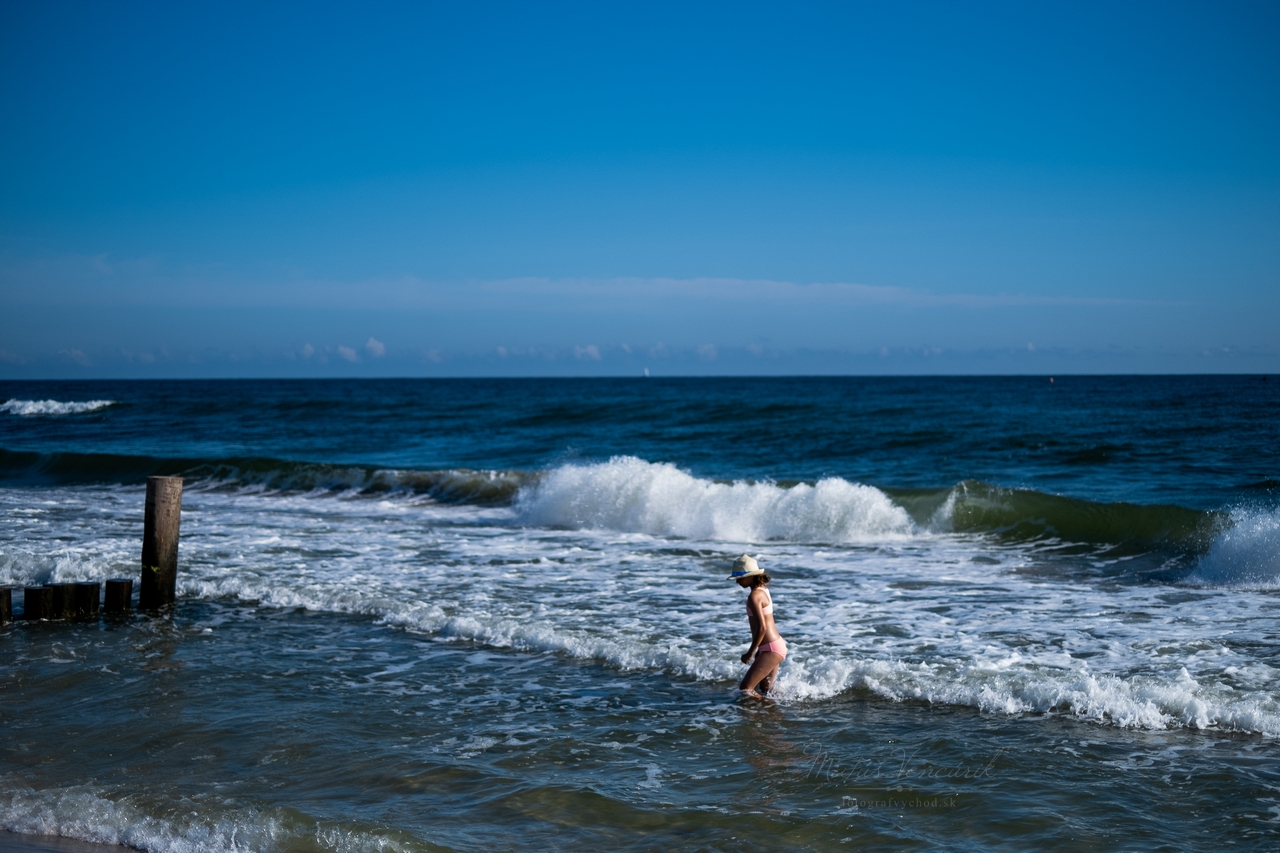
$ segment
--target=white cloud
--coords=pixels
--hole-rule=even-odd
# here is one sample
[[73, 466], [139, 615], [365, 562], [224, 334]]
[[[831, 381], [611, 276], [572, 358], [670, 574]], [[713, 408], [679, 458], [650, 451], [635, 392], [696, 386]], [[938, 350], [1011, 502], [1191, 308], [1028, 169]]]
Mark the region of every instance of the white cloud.
[[715, 360], [718, 356], [718, 348], [713, 344], [703, 344], [697, 348], [698, 357], [705, 360]]
[[315, 348], [309, 343], [305, 343], [301, 350], [301, 354], [304, 359], [310, 359], [315, 353]]
[[579, 359], [600, 361], [602, 357], [598, 348], [596, 345], [589, 345], [585, 347], [574, 346], [574, 352], [575, 358]]
[[385, 356], [386, 352], [386, 347], [384, 343], [371, 336], [365, 344], [366, 351], [372, 356], [376, 358]]
[[65, 360], [71, 361], [81, 366], [87, 367], [92, 365], [92, 361], [83, 351], [76, 349], [60, 350], [59, 355]]
[[350, 362], [356, 363], [360, 360], [358, 353], [352, 348], [344, 346], [338, 346], [337, 351], [340, 357]]

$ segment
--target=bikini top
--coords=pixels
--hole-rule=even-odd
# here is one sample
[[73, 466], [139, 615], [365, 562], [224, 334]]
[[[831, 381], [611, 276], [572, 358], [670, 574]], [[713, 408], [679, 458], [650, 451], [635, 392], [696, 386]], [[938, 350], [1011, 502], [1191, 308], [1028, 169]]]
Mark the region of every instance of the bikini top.
[[[762, 612], [768, 615], [772, 615], [774, 611], [774, 607], [772, 602], [772, 598], [767, 588], [764, 591], [769, 603], [762, 608]], [[749, 598], [748, 600], [748, 611], [749, 609]]]

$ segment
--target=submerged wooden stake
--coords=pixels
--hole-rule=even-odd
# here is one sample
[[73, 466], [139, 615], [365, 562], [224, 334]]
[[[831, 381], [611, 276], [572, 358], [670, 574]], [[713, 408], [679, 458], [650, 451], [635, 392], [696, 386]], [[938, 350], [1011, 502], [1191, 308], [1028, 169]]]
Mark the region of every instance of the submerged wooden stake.
[[12, 587], [0, 587], [0, 625], [6, 625], [12, 622]]
[[42, 586], [24, 588], [24, 620], [33, 621], [48, 618], [47, 611], [52, 592], [48, 587]]
[[177, 557], [183, 480], [179, 477], [148, 477], [147, 485], [142, 556], [142, 574], [139, 603], [139, 609], [156, 609], [172, 604], [176, 596]]
[[73, 618], [80, 620], [93, 620], [98, 618], [99, 610], [101, 585], [97, 582], [81, 582], [74, 584], [74, 605]]
[[106, 581], [104, 600], [104, 611], [109, 614], [126, 612], [130, 609], [132, 596], [133, 580], [129, 578], [123, 579], [110, 579]]

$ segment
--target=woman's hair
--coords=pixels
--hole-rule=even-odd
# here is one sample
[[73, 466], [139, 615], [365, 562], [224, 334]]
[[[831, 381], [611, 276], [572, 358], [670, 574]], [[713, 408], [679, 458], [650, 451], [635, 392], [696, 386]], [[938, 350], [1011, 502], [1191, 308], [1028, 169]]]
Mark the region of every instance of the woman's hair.
[[750, 577], [750, 583], [752, 590], [763, 585], [767, 585], [771, 581], [771, 577], [766, 572], [761, 574]]

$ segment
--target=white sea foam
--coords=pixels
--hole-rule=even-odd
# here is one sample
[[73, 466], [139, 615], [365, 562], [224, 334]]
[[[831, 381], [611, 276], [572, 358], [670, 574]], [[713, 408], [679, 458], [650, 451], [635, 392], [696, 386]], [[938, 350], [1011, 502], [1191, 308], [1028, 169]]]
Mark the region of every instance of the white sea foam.
[[[972, 655], [966, 663], [909, 661], [893, 656], [866, 656], [855, 650], [790, 631], [792, 658], [783, 670], [774, 698], [784, 702], [823, 700], [858, 688], [890, 700], [973, 706], [987, 712], [1010, 714], [1050, 712], [1119, 726], [1150, 729], [1215, 728], [1280, 735], [1280, 702], [1265, 691], [1239, 691], [1215, 681], [1216, 672], [1207, 672], [1204, 684], [1189, 675], [1185, 665], [1165, 672], [1116, 674], [1093, 671], [1081, 660], [1068, 667], [1046, 665], [1035, 652], [1025, 656], [1004, 646], [996, 651], [1005, 659], [991, 662], [990, 648]], [[566, 627], [545, 612], [509, 616], [480, 610], [464, 616], [435, 605], [400, 600], [393, 594], [361, 594], [350, 589], [317, 585], [291, 589], [229, 581], [216, 584], [187, 583], [183, 592], [209, 597], [250, 599], [275, 606], [365, 614], [414, 631], [496, 647], [561, 653], [575, 658], [601, 661], [623, 670], [654, 669], [706, 681], [734, 681], [741, 673], [732, 642], [691, 643], [675, 633], [658, 643], [651, 637], [663, 628], [655, 623], [650, 630], [629, 630], [597, 612], [597, 627]], [[1260, 682], [1272, 682], [1280, 673], [1264, 666]]]
[[547, 473], [537, 484], [522, 491], [517, 504], [525, 523], [556, 528], [609, 530], [718, 541], [759, 542], [778, 540], [797, 542], [857, 543], [906, 538], [913, 534], [913, 525], [907, 513], [876, 488], [835, 478], [783, 488], [771, 483], [720, 483], [694, 477], [670, 464], [652, 463], [632, 457], [617, 457], [605, 463], [561, 466]]
[[53, 416], [84, 413], [95, 411], [114, 405], [117, 401], [107, 400], [95, 400], [79, 402], [65, 402], [53, 400], [25, 400], [11, 399], [0, 405], [0, 412], [6, 412], [21, 416]]
[[1259, 589], [1280, 589], [1280, 510], [1251, 510], [1233, 511], [1230, 526], [1217, 537], [1187, 581], [1194, 584]]
[[[882, 538], [868, 537], [866, 524], [844, 544], [726, 541], [712, 509], [729, 504], [747, 513], [755, 496], [779, 501], [777, 486], [710, 484], [668, 467], [619, 459], [565, 474], [606, 486], [575, 507], [566, 483], [507, 508], [445, 505], [395, 498], [375, 501], [296, 493], [191, 492], [184, 502], [180, 594], [363, 615], [430, 636], [593, 659], [622, 670], [656, 670], [732, 687], [748, 636], [741, 591], [724, 579], [730, 561], [746, 549], [771, 572], [779, 627], [792, 647], [776, 694], [782, 702], [815, 702], [853, 690], [888, 699], [965, 705], [1000, 714], [1052, 713], [1130, 728], [1217, 728], [1280, 735], [1280, 664], [1266, 640], [1275, 625], [1270, 593], [1222, 586], [1177, 590], [1158, 585], [1101, 586], [1045, 575], [1033, 552], [974, 536], [914, 533], [904, 523]], [[44, 506], [33, 507], [28, 492], [0, 490], [0, 566], [13, 581], [107, 577], [136, 569], [140, 490], [107, 488], [49, 490]], [[812, 520], [819, 490], [813, 486], [799, 507]], [[671, 541], [671, 527], [716, 535]], [[1265, 542], [1268, 529], [1262, 518], [1247, 542]], [[853, 506], [867, 496], [846, 483], [833, 493], [854, 495]], [[559, 520], [554, 527], [533, 524], [537, 511]], [[655, 518], [645, 506], [675, 502]], [[759, 526], [746, 523], [736, 532], [760, 536]], [[701, 517], [685, 529], [680, 515]], [[96, 519], [90, 532], [82, 521], [91, 512]]]

